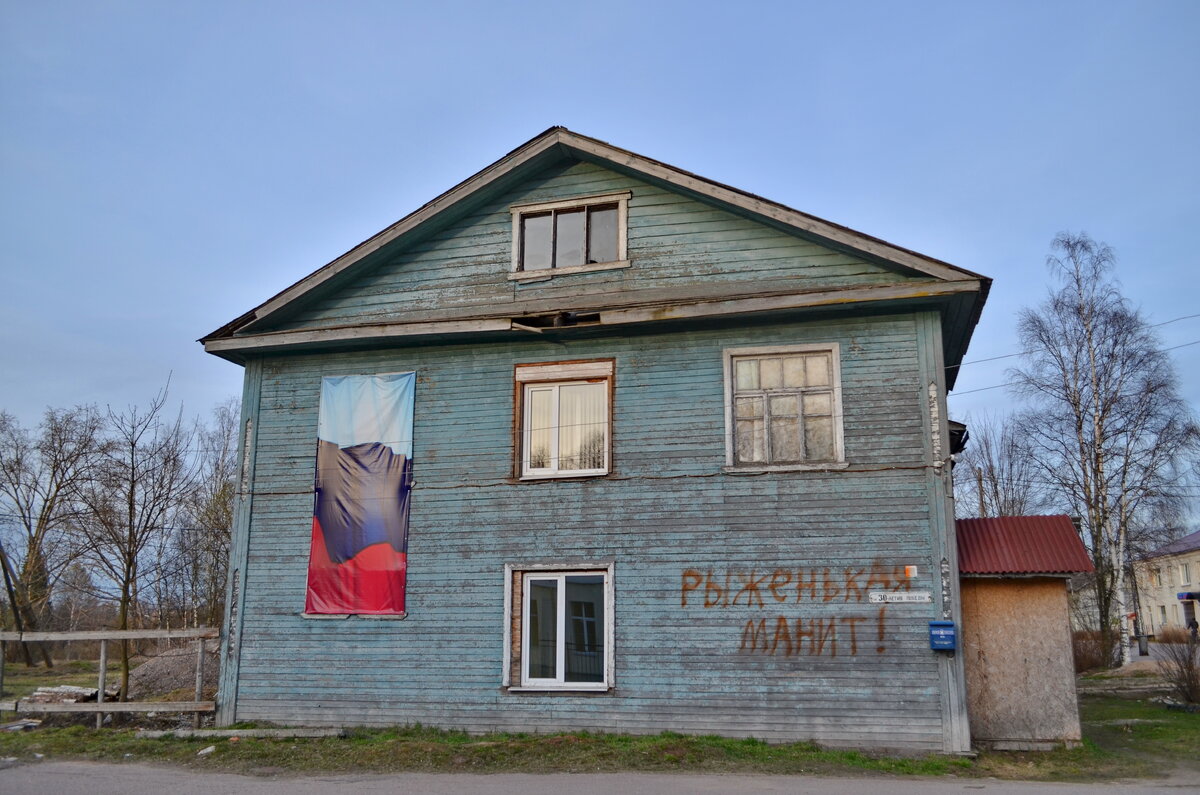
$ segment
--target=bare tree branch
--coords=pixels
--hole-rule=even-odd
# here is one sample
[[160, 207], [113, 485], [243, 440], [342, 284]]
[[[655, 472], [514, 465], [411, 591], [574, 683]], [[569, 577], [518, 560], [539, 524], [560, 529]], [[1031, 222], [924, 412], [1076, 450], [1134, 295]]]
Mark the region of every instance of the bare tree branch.
[[[1054, 240], [1048, 264], [1061, 283], [1040, 307], [1021, 312], [1018, 329], [1025, 355], [1023, 365], [1010, 373], [1018, 391], [1032, 406], [1016, 419], [1028, 434], [1042, 478], [1081, 520], [1083, 537], [1096, 567], [1095, 589], [1098, 626], [1113, 642], [1124, 633], [1128, 614], [1126, 581], [1132, 554], [1159, 542], [1176, 527], [1185, 505], [1184, 490], [1195, 478], [1200, 447], [1200, 429], [1178, 391], [1173, 366], [1148, 323], [1125, 300], [1111, 274], [1115, 260], [1110, 248], [1083, 235], [1061, 234]], [[1123, 657], [1128, 654], [1128, 645], [1120, 643]]]

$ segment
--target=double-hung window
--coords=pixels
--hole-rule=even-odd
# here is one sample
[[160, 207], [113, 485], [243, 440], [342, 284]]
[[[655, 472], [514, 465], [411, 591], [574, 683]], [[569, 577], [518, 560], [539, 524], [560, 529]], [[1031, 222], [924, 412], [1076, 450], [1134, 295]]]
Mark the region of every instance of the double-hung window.
[[842, 426], [839, 350], [837, 344], [735, 349], [725, 350], [727, 433], [727, 464], [732, 467], [755, 468], [767, 467], [798, 468], [836, 464], [844, 461]]
[[613, 360], [583, 362], [519, 365], [515, 368], [519, 424], [518, 438], [520, 478], [530, 479], [605, 475], [609, 472], [611, 456], [610, 406], [612, 393]]
[[573, 198], [569, 200], [512, 206], [513, 264], [511, 278], [520, 281], [541, 280], [560, 274], [627, 267], [627, 209], [630, 192]]
[[606, 690], [612, 685], [612, 569], [611, 565], [604, 568], [536, 568], [506, 567], [508, 618], [508, 658], [505, 665], [505, 684], [513, 687], [550, 690]]

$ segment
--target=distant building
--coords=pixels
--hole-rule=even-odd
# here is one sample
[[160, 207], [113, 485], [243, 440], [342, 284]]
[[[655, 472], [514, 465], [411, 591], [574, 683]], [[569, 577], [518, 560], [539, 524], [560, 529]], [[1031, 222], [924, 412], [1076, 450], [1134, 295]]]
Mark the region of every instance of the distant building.
[[1185, 628], [1197, 618], [1197, 602], [1200, 598], [1200, 531], [1197, 531], [1153, 551], [1134, 565], [1144, 632], [1152, 633], [1171, 628]]

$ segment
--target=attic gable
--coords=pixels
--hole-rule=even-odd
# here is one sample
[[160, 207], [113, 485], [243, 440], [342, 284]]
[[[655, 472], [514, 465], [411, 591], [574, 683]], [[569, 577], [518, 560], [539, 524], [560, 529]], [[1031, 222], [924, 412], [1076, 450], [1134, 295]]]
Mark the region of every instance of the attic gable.
[[[946, 331], [960, 340], [946, 349], [948, 362], [961, 355], [990, 281], [978, 275], [561, 128], [552, 128], [364, 243], [202, 340], [209, 351], [237, 360], [236, 351], [274, 349], [295, 344], [425, 334], [506, 332], [528, 314], [540, 311], [606, 311], [610, 322], [629, 322], [742, 311], [734, 302], [758, 299], [764, 309], [913, 298], [945, 299], [947, 313], [957, 318]], [[511, 205], [615, 191], [630, 194], [629, 245], [638, 266], [622, 272], [581, 274], [543, 285], [518, 285], [506, 278], [512, 244]]]
[[[928, 276], [903, 268], [889, 268], [825, 247], [761, 222], [589, 162], [567, 161], [544, 169], [449, 226], [419, 240], [393, 242], [390, 255], [343, 278], [332, 292], [295, 303], [259, 328], [277, 330], [330, 327], [348, 323], [407, 323], [486, 317], [520, 318], [558, 311], [592, 312], [674, 302], [841, 289], [929, 280]], [[554, 270], [512, 273], [512, 208], [596, 196], [628, 196], [627, 247], [630, 266], [559, 277]]]

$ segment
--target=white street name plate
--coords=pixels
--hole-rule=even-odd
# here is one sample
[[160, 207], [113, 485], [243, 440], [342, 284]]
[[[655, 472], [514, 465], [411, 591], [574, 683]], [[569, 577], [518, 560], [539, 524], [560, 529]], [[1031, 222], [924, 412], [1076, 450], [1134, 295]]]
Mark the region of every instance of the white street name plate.
[[921, 591], [915, 592], [883, 592], [875, 591], [869, 593], [868, 601], [873, 604], [896, 603], [931, 603], [932, 601], [930, 592]]

